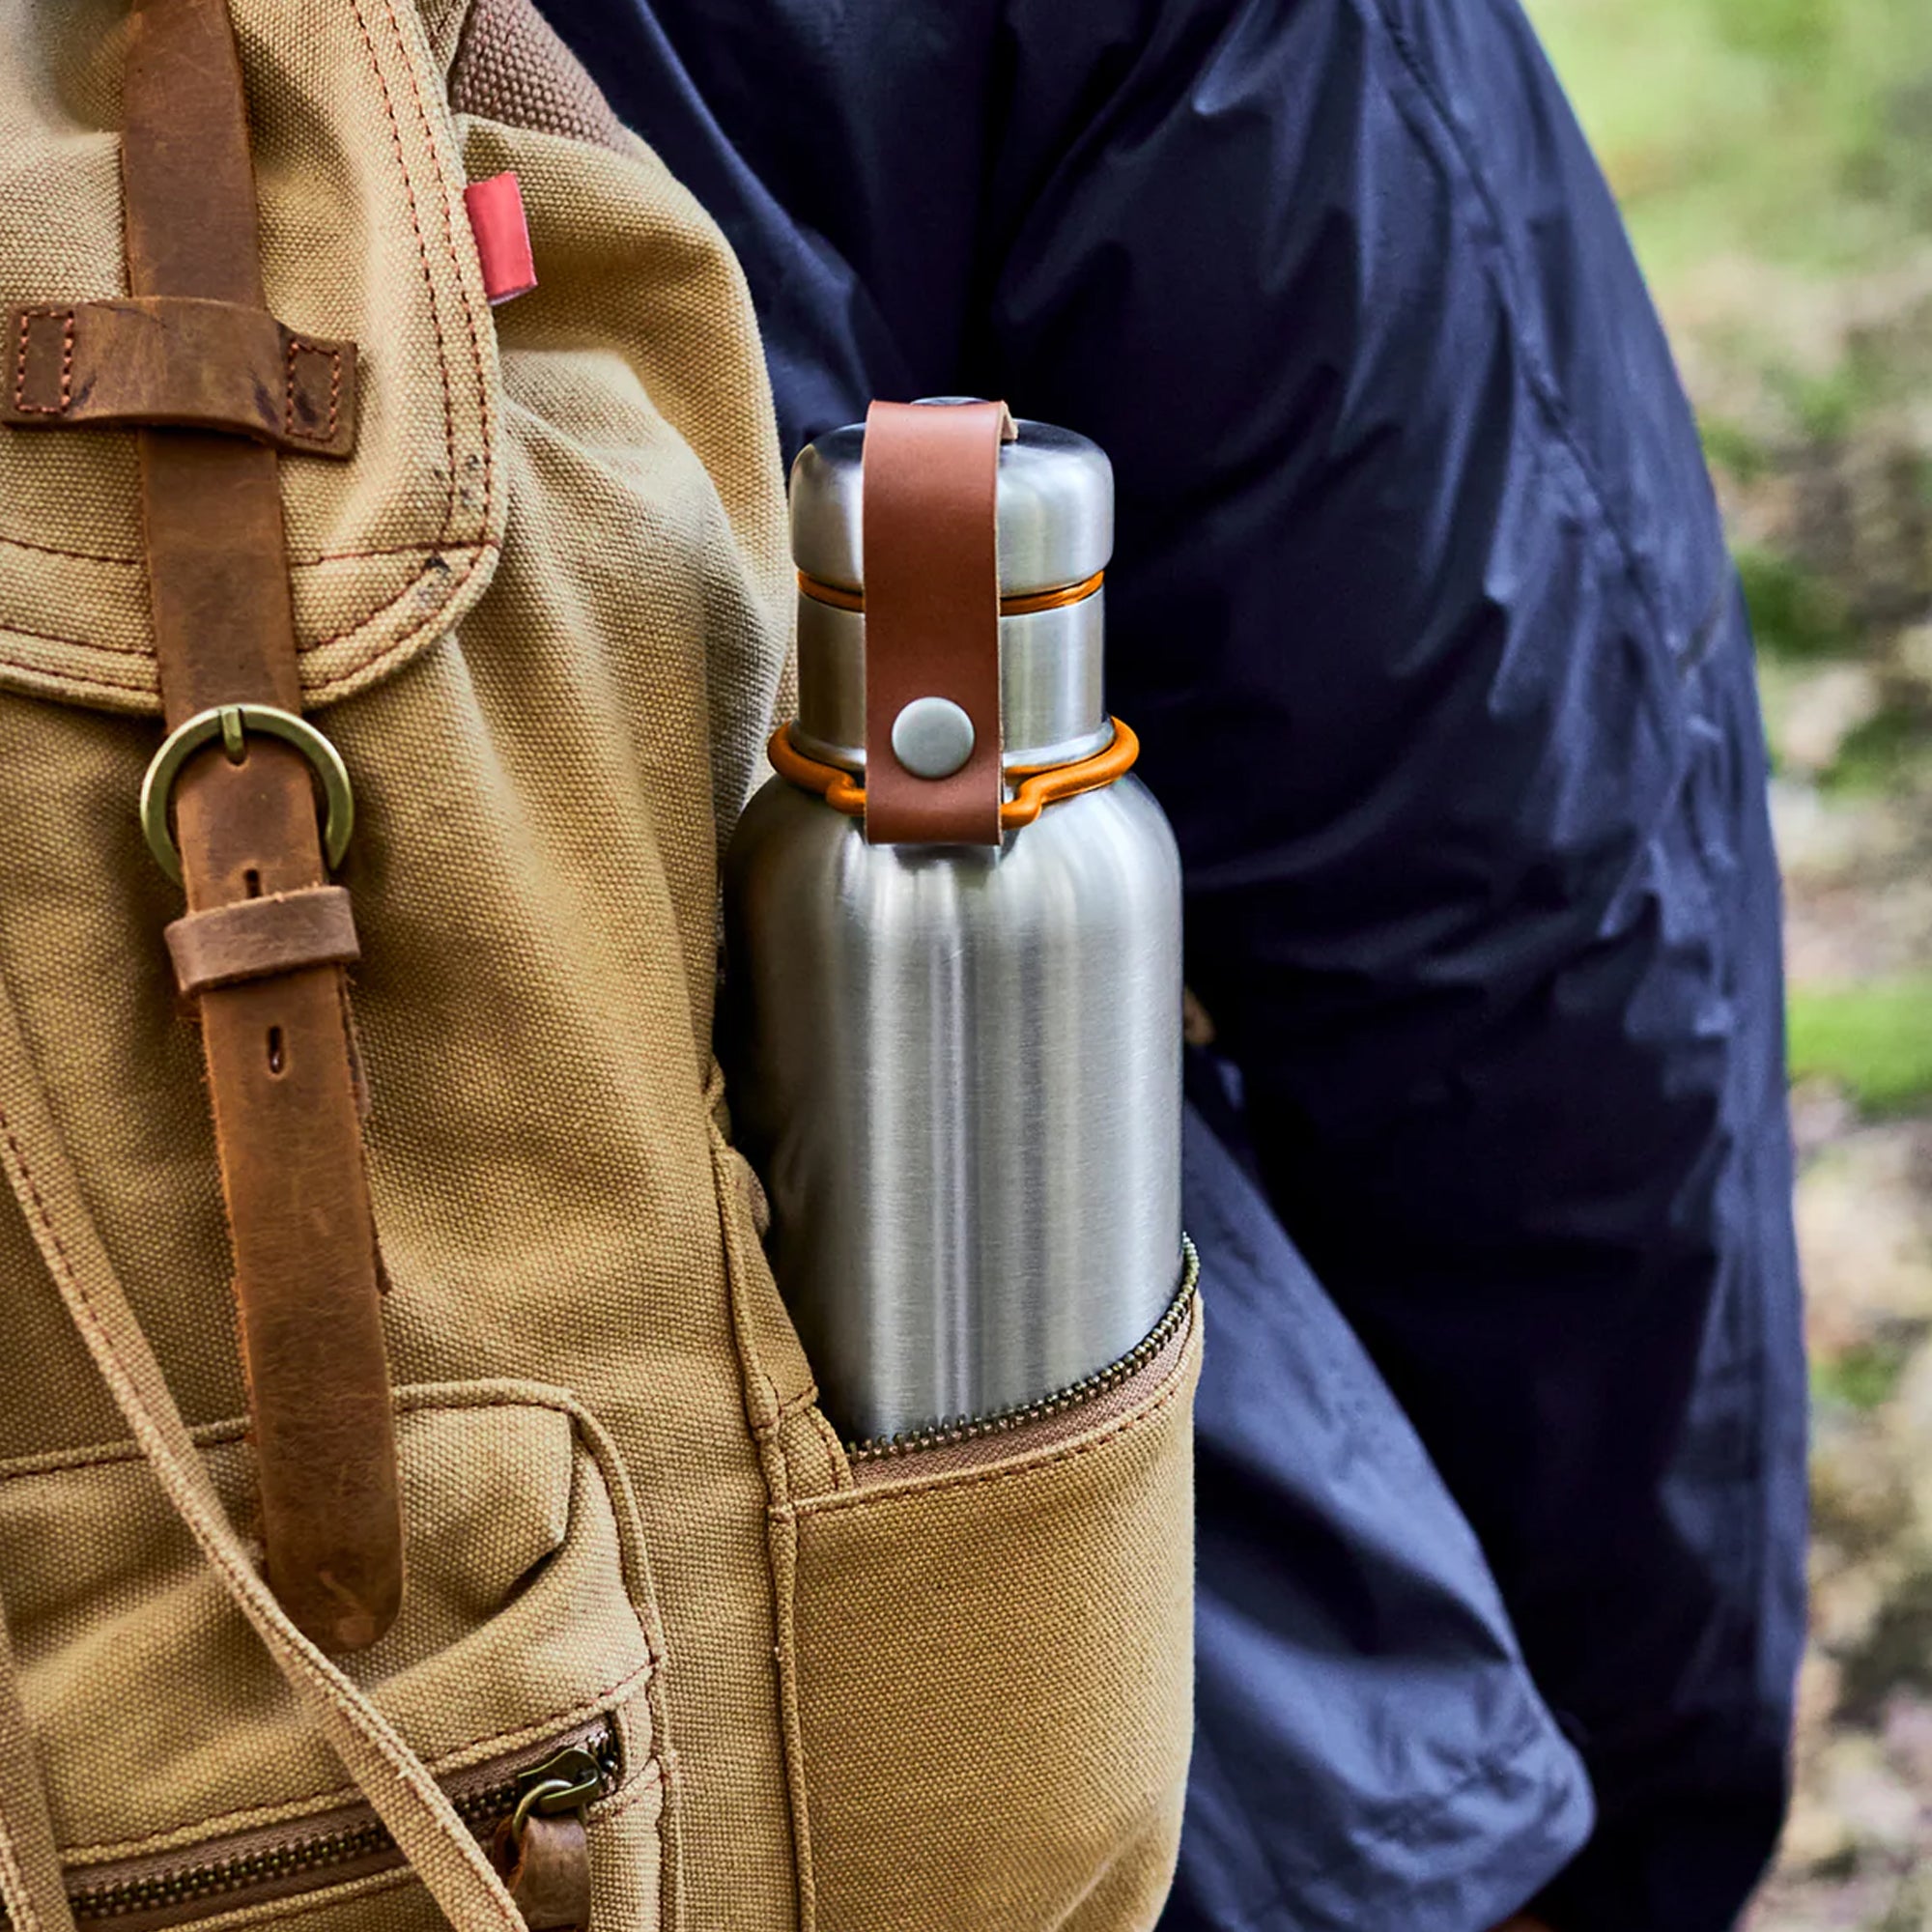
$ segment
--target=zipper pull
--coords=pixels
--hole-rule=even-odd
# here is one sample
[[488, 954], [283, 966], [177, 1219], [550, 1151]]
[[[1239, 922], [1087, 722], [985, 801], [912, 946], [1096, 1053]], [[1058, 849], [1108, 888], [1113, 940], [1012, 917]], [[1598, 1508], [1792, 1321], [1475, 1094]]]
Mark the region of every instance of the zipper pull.
[[582, 1747], [570, 1747], [517, 1777], [518, 1801], [512, 1813], [498, 1824], [491, 1843], [491, 1855], [530, 1932], [590, 1932], [590, 1874], [586, 1821], [586, 1807], [601, 1788], [603, 1772], [595, 1757]]
[[602, 1787], [603, 1769], [596, 1757], [582, 1746], [568, 1746], [535, 1767], [519, 1774], [514, 1780], [519, 1795], [511, 1828], [520, 1835], [532, 1816], [557, 1816], [571, 1810], [583, 1811]]

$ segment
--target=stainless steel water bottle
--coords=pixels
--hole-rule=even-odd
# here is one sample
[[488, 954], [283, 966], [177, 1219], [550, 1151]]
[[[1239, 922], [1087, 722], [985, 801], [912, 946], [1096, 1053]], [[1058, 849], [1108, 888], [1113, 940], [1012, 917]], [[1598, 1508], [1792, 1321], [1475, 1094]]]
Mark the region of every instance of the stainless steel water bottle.
[[[874, 405], [868, 422], [829, 433], [800, 454], [791, 477], [791, 529], [799, 579], [799, 716], [772, 740], [776, 776], [748, 807], [727, 856], [728, 1048], [734, 1122], [771, 1199], [773, 1266], [819, 1378], [825, 1406], [850, 1436], [875, 1439], [1001, 1413], [1069, 1387], [1129, 1353], [1161, 1321], [1179, 1284], [1180, 886], [1177, 847], [1158, 806], [1127, 770], [1134, 741], [1103, 704], [1103, 576], [1114, 538], [1112, 469], [1100, 448], [1071, 432], [1007, 417], [1001, 406]], [[942, 809], [971, 782], [973, 818]]]

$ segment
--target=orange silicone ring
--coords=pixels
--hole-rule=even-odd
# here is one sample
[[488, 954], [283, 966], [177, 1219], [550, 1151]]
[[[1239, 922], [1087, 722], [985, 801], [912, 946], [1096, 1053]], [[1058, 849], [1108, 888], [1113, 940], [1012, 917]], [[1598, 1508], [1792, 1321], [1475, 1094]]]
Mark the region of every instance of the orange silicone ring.
[[[1138, 757], [1139, 744], [1136, 734], [1120, 720], [1113, 719], [1113, 741], [1095, 754], [1068, 764], [1024, 770], [1014, 797], [1002, 804], [1001, 829], [1010, 831], [1033, 823], [1048, 804], [1112, 783], [1131, 770]], [[863, 816], [867, 808], [864, 786], [844, 769], [815, 760], [799, 752], [791, 743], [788, 726], [781, 725], [768, 743], [767, 753], [774, 770], [793, 784], [823, 797], [834, 810], [850, 816]]]
[[[1001, 616], [1024, 615], [1083, 602], [1100, 589], [1105, 580], [1102, 571], [1078, 583], [1058, 589], [1002, 597], [998, 605]], [[863, 612], [866, 607], [863, 593], [824, 582], [800, 570], [798, 574], [798, 590], [809, 599], [847, 611]]]

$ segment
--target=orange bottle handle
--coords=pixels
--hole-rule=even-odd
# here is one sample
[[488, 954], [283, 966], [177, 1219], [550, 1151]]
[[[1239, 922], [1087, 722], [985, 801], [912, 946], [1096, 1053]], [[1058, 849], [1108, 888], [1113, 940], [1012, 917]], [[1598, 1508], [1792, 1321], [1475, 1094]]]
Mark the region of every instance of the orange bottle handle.
[[[1132, 769], [1138, 757], [1139, 740], [1123, 722], [1113, 719], [1113, 740], [1097, 753], [1068, 764], [1022, 769], [1012, 774], [1020, 779], [1014, 797], [1002, 803], [1001, 829], [1009, 832], [1033, 823], [1048, 804], [1110, 784]], [[788, 725], [780, 725], [769, 742], [766, 753], [775, 771], [791, 783], [824, 798], [833, 809], [848, 816], [863, 817], [866, 810], [865, 787], [845, 769], [808, 757], [792, 745]]]

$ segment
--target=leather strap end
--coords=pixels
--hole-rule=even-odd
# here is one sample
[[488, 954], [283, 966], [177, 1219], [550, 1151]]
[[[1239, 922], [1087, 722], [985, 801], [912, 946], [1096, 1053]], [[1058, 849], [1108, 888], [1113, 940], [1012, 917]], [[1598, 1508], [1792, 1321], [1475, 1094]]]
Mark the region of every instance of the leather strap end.
[[[868, 412], [864, 452], [863, 525], [867, 731], [866, 837], [872, 843], [1000, 845], [1003, 802], [998, 523], [999, 450], [1015, 433], [1005, 403], [938, 405], [874, 402]], [[963, 760], [924, 775], [901, 761], [901, 724], [936, 703], [943, 707]]]
[[212, 989], [292, 973], [318, 966], [352, 964], [361, 956], [349, 893], [341, 887], [325, 886], [247, 899], [187, 915], [170, 923], [165, 934], [182, 996], [190, 1000]]
[[347, 459], [356, 446], [357, 369], [355, 344], [298, 334], [262, 310], [225, 301], [153, 296], [76, 303], [16, 303], [5, 312], [5, 382], [0, 384], [0, 420], [17, 427], [177, 427], [242, 435], [288, 453]]

